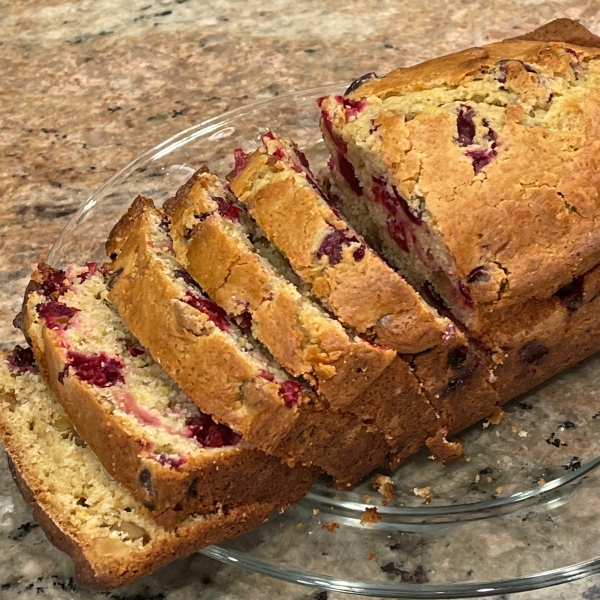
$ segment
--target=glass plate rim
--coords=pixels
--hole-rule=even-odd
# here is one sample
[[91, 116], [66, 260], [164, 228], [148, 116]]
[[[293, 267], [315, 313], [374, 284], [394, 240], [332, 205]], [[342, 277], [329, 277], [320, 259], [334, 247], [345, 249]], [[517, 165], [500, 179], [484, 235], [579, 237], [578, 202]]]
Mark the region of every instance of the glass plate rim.
[[[505, 593], [517, 593], [555, 586], [600, 573], [600, 557], [531, 575], [483, 582], [444, 584], [419, 584], [407, 583], [379, 584], [347, 580], [325, 575], [319, 575], [290, 568], [286, 568], [213, 544], [198, 551], [206, 556], [231, 565], [274, 578], [326, 591], [391, 598], [429, 599], [434, 598], [473, 598]], [[224, 112], [184, 129], [142, 153], [117, 172], [91, 193], [69, 220], [50, 249], [46, 261], [50, 264], [54, 263], [63, 241], [78, 224], [84, 215], [92, 209], [107, 190], [140, 166], [161, 158], [201, 137], [214, 133], [226, 122], [259, 108], [304, 96], [326, 95], [343, 90], [348, 83], [333, 83], [291, 92], [249, 103]], [[457, 506], [385, 508], [381, 511], [410, 516], [454, 514], [474, 514], [480, 511], [522, 503], [527, 500], [541, 497], [579, 479], [600, 466], [600, 456], [573, 472], [551, 481], [541, 486], [496, 499]], [[343, 506], [350, 503], [312, 494], [316, 498]]]

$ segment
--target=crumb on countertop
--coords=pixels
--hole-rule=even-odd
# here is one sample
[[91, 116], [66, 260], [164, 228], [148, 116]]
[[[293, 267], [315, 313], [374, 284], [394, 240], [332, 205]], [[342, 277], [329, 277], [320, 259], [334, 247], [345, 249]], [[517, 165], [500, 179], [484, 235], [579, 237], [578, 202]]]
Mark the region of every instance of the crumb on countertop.
[[412, 489], [412, 492], [416, 495], [422, 497], [426, 497], [430, 495], [431, 491], [431, 487], [427, 486], [422, 488], [416, 487]]
[[321, 528], [333, 533], [340, 527], [338, 523], [336, 522], [331, 522], [327, 523], [323, 523], [321, 524]]
[[363, 525], [371, 526], [372, 524], [380, 522], [382, 519], [381, 515], [378, 512], [376, 507], [370, 507], [366, 508], [359, 522]]
[[373, 487], [383, 496], [387, 499], [391, 499], [395, 497], [395, 493], [392, 479], [388, 476], [378, 474], [372, 479], [373, 483]]

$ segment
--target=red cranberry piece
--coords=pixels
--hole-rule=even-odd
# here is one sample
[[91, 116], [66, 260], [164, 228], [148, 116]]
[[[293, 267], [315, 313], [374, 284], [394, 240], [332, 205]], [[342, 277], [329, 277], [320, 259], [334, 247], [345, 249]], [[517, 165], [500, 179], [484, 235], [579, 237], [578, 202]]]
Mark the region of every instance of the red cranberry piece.
[[481, 149], [476, 150], [471, 150], [466, 152], [466, 155], [471, 158], [475, 174], [480, 173], [483, 169], [486, 166], [492, 161], [496, 154], [493, 150]]
[[38, 306], [37, 310], [40, 316], [44, 319], [46, 326], [50, 329], [58, 329], [63, 330], [73, 316], [80, 311], [76, 308], [70, 307], [63, 303], [52, 300]]
[[205, 314], [221, 331], [229, 331], [229, 322], [226, 314], [224, 310], [212, 301], [187, 290], [185, 299], [183, 301], [194, 308]]
[[411, 222], [417, 225], [421, 225], [423, 221], [422, 216], [422, 212], [414, 213], [409, 206], [407, 202], [398, 192], [396, 186], [391, 185], [392, 193], [389, 192], [389, 187], [383, 177], [373, 175], [371, 180], [376, 184], [373, 188], [373, 193], [377, 201], [383, 204], [386, 209], [392, 214], [396, 214], [398, 206], [401, 209]]
[[485, 266], [478, 266], [471, 271], [468, 275], [466, 279], [467, 284], [471, 284], [479, 282], [486, 282], [490, 280], [490, 275]]
[[156, 509], [156, 493], [153, 484], [151, 471], [147, 467], [142, 466], [137, 473], [136, 482], [136, 489], [137, 495], [141, 502], [147, 509], [152, 510]]
[[340, 173], [344, 178], [354, 193], [359, 196], [362, 196], [363, 192], [362, 187], [355, 173], [353, 165], [348, 160], [345, 155], [338, 153], [337, 157]]
[[578, 72], [582, 70], [583, 68], [579, 55], [574, 49], [570, 48], [565, 48], [565, 51], [574, 57], [575, 61], [572, 67], [574, 73], [575, 79], [578, 79]]
[[397, 244], [404, 252], [409, 253], [409, 248], [407, 238], [406, 230], [403, 223], [392, 218], [389, 218], [387, 222], [387, 228], [389, 233], [394, 240]]
[[303, 173], [309, 183], [322, 198], [327, 201], [327, 199], [321, 187], [314, 176], [311, 170], [307, 159], [304, 153], [296, 148], [293, 156], [295, 160], [295, 164], [292, 165], [293, 170], [299, 173]]
[[497, 147], [497, 135], [490, 125], [487, 119], [482, 119], [482, 125], [488, 129], [487, 133], [482, 137], [486, 140], [491, 142], [491, 148], [494, 149]]
[[250, 312], [246, 310], [240, 314], [237, 321], [239, 326], [242, 328], [247, 329], [251, 329], [252, 327], [252, 316]]
[[[266, 150], [267, 148], [267, 142], [276, 140], [276, 137], [270, 130], [261, 136], [261, 140]], [[287, 158], [285, 152], [280, 148], [276, 148], [274, 152], [270, 152], [270, 155], [280, 160]]]
[[44, 279], [38, 292], [47, 297], [61, 295], [65, 293], [69, 288], [66, 282], [66, 275], [64, 270], [55, 269], [46, 264], [43, 263], [38, 266], [38, 270]]
[[241, 435], [235, 432], [227, 426], [223, 424], [216, 423], [209, 414], [200, 413], [199, 415], [189, 418], [186, 423], [188, 430], [189, 437], [193, 438], [204, 447], [208, 447], [213, 448], [236, 445], [241, 439]]
[[86, 265], [86, 270], [78, 277], [82, 283], [91, 277], [102, 271], [101, 270], [96, 262], [87, 262]]
[[6, 361], [11, 372], [16, 373], [23, 373], [28, 372], [35, 373], [39, 371], [31, 348], [27, 347], [24, 348], [18, 345], [6, 357]]
[[357, 116], [368, 106], [367, 102], [363, 100], [356, 100], [348, 98], [343, 98], [342, 101], [345, 108], [346, 121]]
[[466, 302], [469, 307], [473, 307], [474, 305], [472, 296], [470, 290], [466, 285], [461, 282], [459, 282], [458, 286], [461, 294], [466, 301]]
[[354, 250], [353, 255], [354, 260], [357, 262], [361, 261], [364, 257], [366, 253], [366, 246], [362, 243], [359, 247]]
[[261, 139], [262, 143], [266, 146], [268, 141], [274, 141], [276, 138], [272, 131], [267, 131], [266, 133], [261, 135]]
[[257, 375], [271, 382], [272, 382], [276, 379], [275, 378], [272, 374], [269, 374], [266, 370], [262, 369], [261, 369]]
[[63, 378], [67, 373], [69, 367], [72, 367], [77, 377], [82, 380], [92, 385], [103, 388], [110, 387], [118, 383], [124, 383], [124, 378], [122, 372], [124, 365], [121, 360], [110, 356], [103, 352], [87, 355], [79, 352], [69, 351], [67, 357], [68, 361], [62, 374]]
[[238, 222], [242, 210], [238, 207], [229, 202], [225, 198], [219, 197], [211, 197], [211, 199], [217, 203], [218, 207], [218, 211], [221, 216], [233, 222]]
[[447, 383], [442, 390], [441, 395], [443, 397], [455, 392], [464, 386], [472, 377], [479, 365], [479, 361], [476, 361], [466, 369], [459, 375]]
[[324, 124], [328, 134], [334, 143], [341, 154], [346, 154], [347, 150], [347, 146], [346, 142], [335, 133], [333, 129], [333, 125], [329, 115], [322, 111], [322, 116]]
[[531, 365], [536, 365], [541, 363], [546, 355], [548, 355], [550, 351], [546, 346], [534, 340], [532, 340], [524, 345], [519, 352], [519, 357], [521, 361]]
[[161, 220], [159, 224], [159, 228], [166, 234], [170, 234], [170, 219], [167, 214], [163, 214]]
[[[342, 260], [343, 254], [343, 247], [360, 241], [347, 230], [339, 229], [331, 229], [329, 233], [324, 238], [316, 252], [316, 257], [319, 261], [324, 255], [328, 257], [330, 266], [338, 265]], [[360, 246], [353, 254], [358, 253], [359, 258], [355, 260], [359, 260], [364, 257], [364, 249], [361, 257]]]
[[425, 281], [421, 289], [421, 293], [425, 298], [441, 315], [451, 319], [452, 315], [450, 310], [431, 282]]
[[286, 406], [290, 408], [300, 402], [301, 387], [296, 381], [288, 380], [281, 383], [280, 386], [279, 393], [282, 397]]
[[234, 151], [234, 159], [235, 163], [234, 170], [234, 175], [237, 175], [244, 170], [248, 163], [248, 155], [240, 148], [236, 148]]
[[450, 351], [447, 356], [447, 365], [452, 368], [456, 370], [462, 368], [465, 361], [468, 355], [468, 347], [463, 345], [455, 348]]
[[183, 279], [187, 285], [201, 291], [201, 289], [199, 285], [186, 270], [182, 269], [177, 269], [172, 273], [178, 278]]
[[160, 464], [164, 466], [168, 466], [172, 468], [177, 469], [181, 466], [187, 462], [185, 458], [172, 456], [164, 453], [157, 456], [157, 460]]
[[570, 283], [564, 286], [557, 291], [556, 294], [570, 312], [577, 310], [583, 302], [585, 295], [583, 286], [585, 277], [581, 276], [576, 278]]
[[462, 146], [468, 146], [472, 144], [474, 140], [476, 131], [475, 124], [473, 120], [475, 112], [472, 108], [467, 105], [461, 105], [459, 108], [457, 118], [458, 143]]
[[365, 74], [353, 81], [345, 91], [343, 95], [347, 95], [355, 91], [365, 83], [370, 80], [379, 78], [375, 72], [370, 72]]
[[143, 348], [138, 346], [133, 345], [129, 345], [131, 346], [128, 346], [128, 350], [131, 356], [133, 357], [137, 357], [143, 355], [147, 351]]

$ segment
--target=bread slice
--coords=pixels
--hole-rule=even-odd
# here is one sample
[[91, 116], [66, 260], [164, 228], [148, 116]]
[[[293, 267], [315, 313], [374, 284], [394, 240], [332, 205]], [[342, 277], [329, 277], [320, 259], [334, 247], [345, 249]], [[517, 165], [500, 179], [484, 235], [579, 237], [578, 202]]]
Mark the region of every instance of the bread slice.
[[321, 99], [322, 125], [325, 141], [332, 154], [331, 166], [360, 199], [380, 233], [382, 254], [417, 287], [432, 287], [475, 337], [488, 330], [499, 312], [506, 315], [531, 298], [546, 299], [600, 262], [600, 236], [593, 224], [596, 217], [598, 116], [600, 112], [600, 50], [565, 43], [512, 40], [464, 51], [393, 72], [383, 78], [358, 81], [345, 94]]
[[[362, 394], [397, 356], [394, 351], [373, 344], [346, 330], [284, 276], [281, 267], [279, 274], [265, 256], [261, 255], [251, 240], [258, 242], [258, 236], [243, 208], [238, 205], [227, 185], [205, 169], [197, 172], [164, 207], [172, 222], [171, 233], [177, 258], [208, 295], [244, 328], [250, 329], [253, 336], [267, 347], [275, 359], [292, 375], [304, 378], [334, 409], [349, 410], [369, 419], [371, 415], [362, 411]], [[284, 274], [292, 280], [296, 278], [288, 267]]]
[[107, 253], [114, 257], [109, 296], [133, 333], [202, 410], [241, 433], [249, 444], [270, 454], [281, 457], [290, 465], [299, 463], [318, 466], [333, 476], [340, 485], [353, 484], [384, 461], [389, 450], [385, 438], [352, 414], [333, 411], [308, 388], [293, 380], [254, 342], [242, 334], [238, 327], [228, 319], [223, 309], [207, 298], [191, 277], [175, 259], [167, 224], [149, 199], [138, 198], [114, 229], [107, 244]]
[[139, 498], [160, 525], [171, 526], [193, 513], [212, 511], [221, 506], [230, 507], [265, 501], [282, 508], [297, 502], [308, 490], [319, 472], [299, 466], [292, 469], [278, 459], [250, 447], [239, 434], [205, 414], [184, 394], [132, 335], [107, 299], [108, 292], [104, 275], [94, 262], [81, 267], [70, 264], [64, 272], [42, 264], [33, 276], [25, 306], [25, 324], [37, 360], [47, 381], [58, 397], [78, 432], [94, 451], [110, 474]]
[[[411, 433], [408, 443], [401, 442], [402, 446], [414, 446], [420, 436], [422, 443], [437, 431], [456, 432], [496, 410], [497, 396], [489, 384], [490, 372], [468, 345], [465, 335], [451, 321], [428, 306], [414, 289], [375, 253], [327, 200], [311, 172], [304, 156], [291, 141], [268, 134], [263, 137], [263, 146], [247, 158], [242, 170], [232, 179], [231, 186], [265, 234], [287, 258], [296, 272], [338, 318], [374, 341], [396, 350], [400, 356], [393, 366], [395, 380], [403, 372], [403, 386], [389, 387], [385, 376], [375, 383], [364, 403], [379, 408], [375, 423], [393, 438], [405, 436], [407, 431]], [[422, 420], [424, 429], [416, 430], [411, 418], [420, 411], [429, 421]]]
[[65, 411], [37, 372], [31, 352], [18, 348], [16, 353], [0, 352], [0, 436], [14, 466], [14, 476], [25, 499], [33, 508], [35, 517], [44, 530], [49, 540], [73, 559], [79, 583], [94, 589], [107, 590], [120, 586], [203, 547], [254, 529], [267, 518], [274, 505], [268, 502], [255, 502], [229, 509], [225, 507], [206, 514], [189, 517], [172, 531], [156, 524], [146, 508], [108, 475], [92, 451], [76, 433]]

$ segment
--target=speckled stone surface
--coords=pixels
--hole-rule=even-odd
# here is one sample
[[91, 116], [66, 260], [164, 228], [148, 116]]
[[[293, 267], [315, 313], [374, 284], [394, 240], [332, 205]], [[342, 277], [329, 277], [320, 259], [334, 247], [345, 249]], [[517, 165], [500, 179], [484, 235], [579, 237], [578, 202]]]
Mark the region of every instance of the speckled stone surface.
[[[290, 0], [164, 0], [4, 1], [0, 1], [0, 147], [0, 182], [3, 198], [0, 208], [0, 344], [8, 347], [21, 339], [11, 324], [32, 267], [43, 259], [63, 226], [92, 191], [139, 154], [182, 129], [234, 107], [290, 91], [353, 78], [368, 71], [384, 72], [450, 51], [523, 33], [559, 16], [579, 19], [596, 33], [600, 33], [600, 2], [596, 0], [417, 1], [413, 0], [309, 0], [301, 3]], [[196, 555], [161, 570], [157, 575], [107, 595], [87, 592], [73, 583], [70, 561], [46, 541], [11, 481], [3, 453], [0, 462], [0, 598], [120, 599], [171, 600], [214, 599], [348, 599], [352, 596], [320, 592], [251, 574]], [[548, 590], [510, 596], [516, 600], [600, 600], [600, 580], [597, 576]]]

